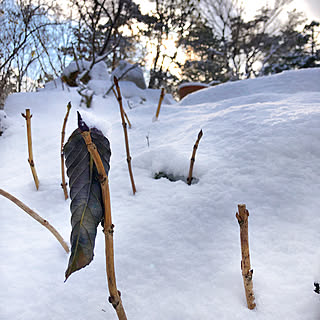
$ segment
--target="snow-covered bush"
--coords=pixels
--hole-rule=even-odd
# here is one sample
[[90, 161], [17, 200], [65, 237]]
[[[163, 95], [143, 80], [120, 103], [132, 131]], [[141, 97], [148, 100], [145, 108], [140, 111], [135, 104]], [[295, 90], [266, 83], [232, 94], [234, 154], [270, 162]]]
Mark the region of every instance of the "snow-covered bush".
[[107, 65], [104, 61], [100, 61], [92, 66], [90, 62], [81, 60], [71, 62], [63, 72], [61, 78], [63, 82], [72, 87], [78, 87], [77, 91], [82, 96], [81, 104], [87, 107], [91, 107], [92, 100], [94, 95], [104, 95], [110, 93], [113, 85], [112, 79], [116, 76], [120, 80], [133, 83], [138, 90], [146, 89], [146, 85], [142, 69], [137, 65], [132, 65], [124, 60], [120, 61], [119, 66], [111, 73], [111, 78]]
[[[91, 62], [83, 60], [78, 60], [70, 63], [64, 70], [61, 77], [50, 82], [46, 83], [44, 90], [57, 90], [64, 89], [65, 85], [74, 87], [81, 97], [80, 105], [87, 108], [90, 108], [95, 99], [95, 96], [105, 97], [108, 95], [113, 96], [112, 88], [114, 75], [118, 78], [122, 96], [125, 99], [124, 104], [130, 108], [147, 103], [154, 105], [158, 103], [161, 89], [147, 89], [142, 69], [136, 64], [133, 65], [127, 62], [122, 60], [117, 68], [111, 74], [107, 64], [102, 60], [91, 66]], [[170, 94], [166, 94], [164, 98], [164, 103], [169, 104], [176, 103]]]
[[122, 59], [119, 63], [118, 67], [113, 71], [111, 75], [111, 79], [113, 80], [114, 76], [123, 81], [129, 81], [135, 83], [137, 87], [142, 88], [140, 89], [145, 89], [147, 88], [142, 70], [137, 64], [133, 65], [123, 60]]
[[77, 87], [79, 84], [79, 79], [81, 79], [81, 75], [88, 70], [90, 66], [90, 62], [83, 60], [76, 60], [78, 61], [73, 61], [64, 69], [62, 74], [61, 79], [70, 86], [73, 87]]
[[87, 85], [88, 89], [92, 91], [93, 93], [97, 95], [101, 95], [105, 94], [112, 85], [112, 83], [110, 79], [110, 74], [108, 70], [108, 68], [105, 62], [104, 61], [100, 61], [100, 62], [94, 65], [90, 71], [89, 74], [90, 79]]

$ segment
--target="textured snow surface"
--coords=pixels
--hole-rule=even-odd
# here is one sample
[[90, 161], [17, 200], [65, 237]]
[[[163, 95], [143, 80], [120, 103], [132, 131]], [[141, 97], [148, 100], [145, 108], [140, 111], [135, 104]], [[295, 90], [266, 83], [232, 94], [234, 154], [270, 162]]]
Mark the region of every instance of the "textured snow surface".
[[2, 133], [7, 127], [7, 122], [6, 113], [2, 110], [0, 110], [0, 134], [2, 134]]
[[[131, 109], [124, 97], [124, 107], [133, 126], [129, 133], [130, 148], [137, 193], [133, 197], [128, 173], [122, 128], [117, 102], [111, 94], [104, 98], [95, 95], [91, 109], [79, 109], [80, 98], [75, 89], [43, 90], [37, 93], [14, 94], [9, 97], [5, 106], [8, 128], [0, 138], [1, 162], [0, 170], [1, 188], [13, 194], [56, 227], [67, 241], [70, 235], [70, 200], [65, 201], [61, 187], [60, 158], [60, 135], [68, 101], [73, 105], [67, 125], [66, 139], [76, 127], [76, 110], [80, 111], [85, 121], [100, 128], [110, 139], [112, 153], [109, 177], [113, 220], [115, 227], [114, 239], [117, 283], [129, 319], [150, 320], [246, 319], [261, 320], [314, 320], [320, 317], [320, 297], [313, 292], [313, 282], [319, 278], [320, 204], [320, 69], [287, 72], [274, 76], [225, 84], [199, 91], [174, 104], [163, 103], [158, 121], [152, 122], [156, 111], [159, 92], [145, 91], [145, 97]], [[69, 258], [54, 237], [42, 226], [3, 196], [0, 201], [1, 232], [0, 237], [0, 320], [56, 320], [116, 319], [116, 313], [108, 302], [105, 267], [104, 238], [100, 228], [97, 235], [94, 261], [89, 266], [74, 274], [64, 284], [64, 274]], [[239, 228], [235, 215], [238, 203], [245, 203], [249, 211], [249, 236], [254, 290], [257, 306], [253, 311], [247, 310], [241, 274]], [[162, 171], [178, 176], [187, 176], [192, 150], [200, 128], [204, 133], [197, 151], [194, 173], [199, 182], [190, 186], [181, 181], [171, 182], [164, 178], [157, 180], [153, 179], [154, 174]], [[40, 189], [36, 192], [28, 162], [25, 120], [20, 115], [27, 108], [31, 108], [34, 159], [40, 182]], [[124, 82], [120, 84], [124, 95], [134, 98], [132, 87]]]

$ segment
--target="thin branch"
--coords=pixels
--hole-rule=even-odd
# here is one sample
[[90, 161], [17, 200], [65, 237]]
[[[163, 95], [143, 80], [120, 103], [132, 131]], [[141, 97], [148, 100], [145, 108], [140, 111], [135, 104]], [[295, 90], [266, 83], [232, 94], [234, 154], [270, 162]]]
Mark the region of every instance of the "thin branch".
[[116, 96], [119, 104], [120, 110], [120, 114], [121, 116], [123, 129], [124, 133], [126, 150], [127, 159], [129, 174], [131, 182], [133, 194], [137, 193], [136, 192], [136, 189], [134, 181], [132, 169], [131, 164], [131, 158], [130, 154], [128, 136], [127, 129], [127, 125], [125, 121], [125, 120], [124, 112], [122, 104], [122, 99], [120, 89], [118, 82], [118, 80], [115, 76], [114, 78], [114, 82], [116, 87], [117, 93], [117, 95]]
[[[124, 107], [122, 107], [125, 118], [127, 121], [129, 128], [130, 130], [132, 126], [130, 121], [129, 120], [128, 116], [127, 115], [127, 114], [123, 108]], [[113, 87], [112, 90], [117, 100], [118, 100], [118, 96], [115, 90], [114, 89]]]
[[189, 172], [187, 180], [187, 184], [190, 185], [192, 185], [191, 184], [193, 177], [192, 178], [193, 169], [195, 161], [195, 157], [196, 153], [200, 140], [201, 139], [203, 135], [203, 131], [201, 129], [200, 132], [199, 131], [198, 136], [195, 144], [194, 144], [192, 156], [191, 156]]
[[61, 185], [63, 189], [65, 198], [66, 201], [68, 198], [67, 184], [65, 178], [64, 158], [64, 154], [63, 150], [64, 144], [65, 131], [66, 125], [70, 111], [71, 107], [71, 102], [69, 102], [67, 106], [67, 112], [65, 116], [62, 128], [61, 137], [61, 147], [60, 151], [61, 161], [61, 167], [62, 181]]
[[24, 39], [21, 42], [16, 48], [14, 48], [12, 52], [8, 57], [0, 66], [0, 70], [2, 70], [6, 65], [6, 64], [10, 62], [19, 51], [26, 43], [28, 39], [33, 33], [42, 28], [46, 26], [56, 25], [56, 23], [48, 23], [44, 24], [35, 28], [25, 35]]
[[158, 106], [156, 111], [155, 120], [157, 120], [159, 116], [160, 110], [162, 103], [163, 100], [165, 95], [165, 89], [163, 88], [162, 87], [160, 97], [159, 99]]
[[10, 200], [18, 206], [33, 218], [48, 229], [55, 237], [59, 242], [67, 253], [69, 253], [69, 248], [68, 246], [62, 237], [59, 233], [48, 221], [44, 219], [31, 209], [22, 202], [13, 196], [9, 193], [1, 189], [0, 190], [0, 194]]
[[32, 115], [30, 113], [30, 109], [26, 109], [26, 114], [21, 113], [23, 114], [22, 115], [26, 120], [27, 130], [28, 150], [29, 157], [28, 160], [32, 173], [36, 187], [37, 191], [39, 188], [39, 180], [37, 175], [33, 158], [32, 142], [31, 129], [31, 119]]

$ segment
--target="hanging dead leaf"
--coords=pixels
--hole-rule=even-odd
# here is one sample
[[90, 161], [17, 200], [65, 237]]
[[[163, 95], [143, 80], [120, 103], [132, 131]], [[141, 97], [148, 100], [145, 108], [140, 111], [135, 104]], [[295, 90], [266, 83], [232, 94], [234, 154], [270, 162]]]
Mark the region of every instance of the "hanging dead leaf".
[[[93, 160], [81, 135], [81, 130], [79, 128], [73, 132], [64, 148], [64, 153], [66, 161], [67, 173], [69, 180], [71, 204], [70, 208], [71, 212], [71, 223], [72, 227], [71, 238], [71, 254], [65, 275], [66, 279], [74, 272], [88, 265], [93, 260], [96, 234], [98, 225], [102, 221], [104, 210], [98, 173]], [[110, 167], [109, 163], [111, 154], [109, 140], [98, 130], [94, 128], [91, 131], [92, 142], [97, 146], [97, 148], [107, 174]]]

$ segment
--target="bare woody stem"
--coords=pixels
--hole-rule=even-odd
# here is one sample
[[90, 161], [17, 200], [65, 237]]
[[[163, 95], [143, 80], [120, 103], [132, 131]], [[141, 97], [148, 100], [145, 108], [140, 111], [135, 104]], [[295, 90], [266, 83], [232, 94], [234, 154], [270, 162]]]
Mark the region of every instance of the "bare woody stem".
[[33, 218], [48, 229], [55, 237], [60, 243], [66, 252], [67, 253], [69, 253], [69, 248], [68, 246], [62, 237], [59, 233], [48, 221], [44, 219], [31, 209], [22, 202], [13, 196], [9, 193], [1, 189], [0, 190], [0, 195], [1, 195], [10, 200], [18, 206]]
[[129, 174], [131, 182], [133, 194], [137, 193], [136, 192], [136, 189], [134, 181], [132, 169], [131, 164], [131, 158], [130, 154], [128, 136], [127, 129], [127, 125], [125, 121], [124, 112], [122, 103], [122, 99], [120, 89], [117, 78], [115, 77], [114, 76], [114, 81], [116, 88], [117, 92], [116, 96], [119, 104], [122, 123], [123, 128], [124, 132], [125, 142], [127, 159]]
[[31, 119], [32, 115], [30, 113], [30, 109], [26, 109], [26, 114], [21, 113], [23, 114], [22, 115], [26, 120], [27, 130], [28, 150], [29, 157], [28, 160], [32, 173], [36, 187], [37, 191], [39, 188], [39, 180], [37, 175], [33, 158], [32, 144], [31, 127]]
[[104, 206], [104, 225], [105, 243], [106, 265], [109, 292], [110, 294], [109, 301], [115, 309], [119, 320], [125, 320], [127, 319], [120, 295], [120, 293], [117, 289], [115, 273], [114, 260], [114, 253], [113, 238], [114, 226], [112, 223], [111, 211], [110, 196], [108, 180], [108, 177], [106, 173], [101, 159], [96, 147], [91, 138], [90, 131], [83, 131], [82, 135], [85, 141], [88, 150], [92, 157], [97, 168], [98, 174], [99, 174], [103, 200]]
[[241, 264], [242, 274], [244, 285], [247, 303], [248, 307], [250, 310], [254, 309], [256, 305], [254, 301], [255, 299], [253, 291], [253, 284], [252, 280], [253, 272], [250, 265], [250, 254], [249, 250], [248, 229], [248, 219], [249, 213], [247, 209], [245, 204], [239, 204], [238, 209], [239, 213], [236, 213], [236, 217], [238, 221], [240, 228], [240, 235], [241, 247], [242, 259]]
[[[124, 114], [125, 118], [127, 121], [129, 128], [130, 130], [132, 126], [130, 121], [129, 120], [129, 119], [124, 109], [123, 108], [122, 106], [122, 110]], [[112, 90], [114, 94], [118, 101], [118, 96], [115, 90], [112, 88]], [[122, 103], [122, 98], [121, 100], [121, 105]]]
[[203, 131], [201, 129], [199, 133], [198, 134], [198, 135], [195, 145], [194, 143], [193, 152], [190, 161], [190, 165], [189, 172], [187, 180], [187, 184], [190, 185], [192, 185], [191, 184], [193, 177], [192, 178], [193, 168], [194, 166], [196, 153], [200, 140], [203, 135]]
[[159, 116], [160, 110], [162, 103], [163, 100], [165, 95], [165, 89], [163, 88], [162, 87], [160, 97], [159, 99], [158, 106], [156, 111], [155, 120], [157, 120]]
[[65, 131], [66, 125], [70, 111], [71, 107], [71, 102], [69, 102], [67, 106], [67, 112], [65, 116], [62, 128], [61, 137], [61, 148], [60, 152], [61, 160], [61, 168], [62, 182], [61, 186], [62, 186], [64, 192], [65, 200], [69, 199], [68, 198], [67, 184], [65, 178], [64, 158], [64, 154], [63, 149], [64, 145]]
[[129, 128], [130, 130], [132, 126], [130, 121], [129, 120], [129, 119], [126, 112], [123, 110], [124, 115], [127, 121]]

